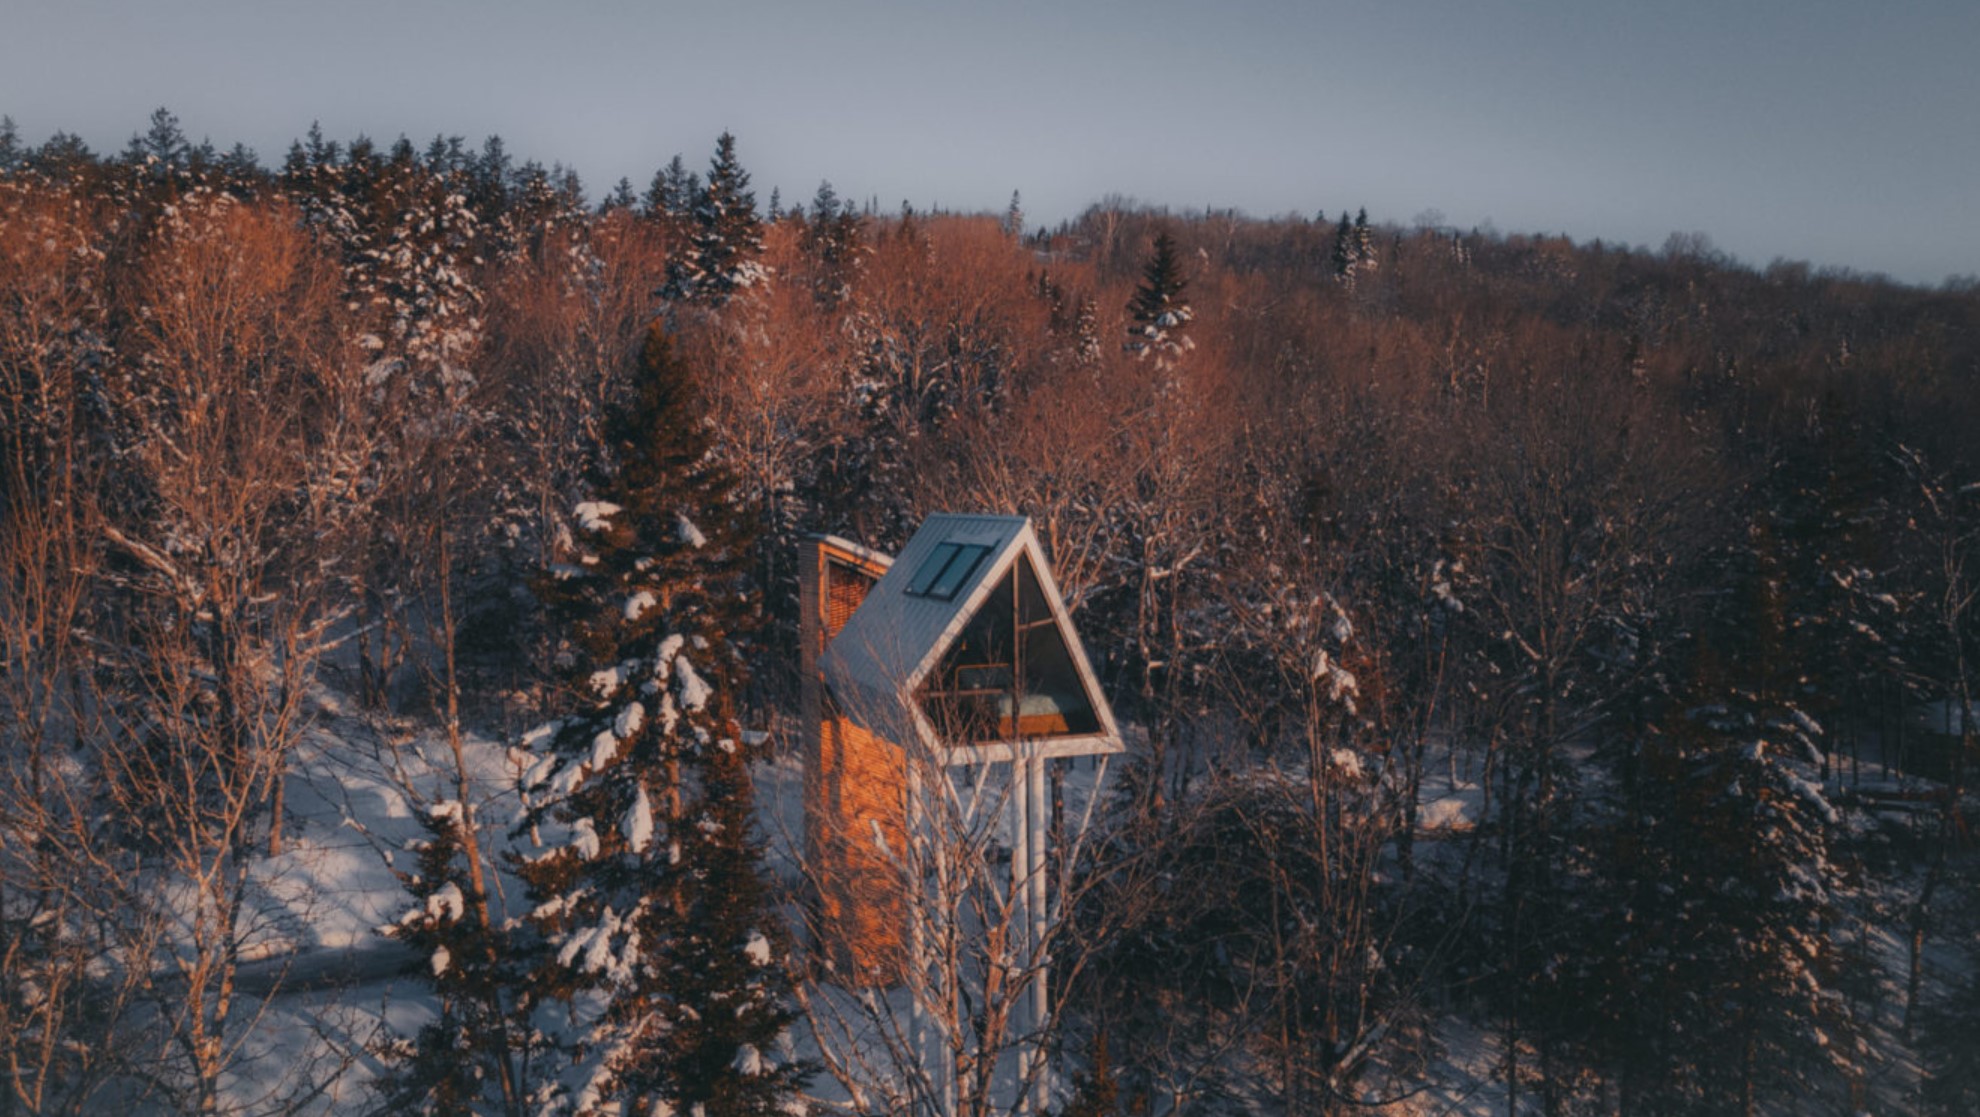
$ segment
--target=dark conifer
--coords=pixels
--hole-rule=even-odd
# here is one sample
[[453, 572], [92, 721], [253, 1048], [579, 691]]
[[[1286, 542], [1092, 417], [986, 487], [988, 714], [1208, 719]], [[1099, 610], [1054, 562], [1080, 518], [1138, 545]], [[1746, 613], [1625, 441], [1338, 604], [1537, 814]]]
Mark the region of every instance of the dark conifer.
[[458, 135], [446, 136], [436, 134], [423, 154], [424, 165], [432, 173], [442, 175], [466, 170], [472, 158], [466, 151], [464, 137]]
[[1195, 345], [1184, 332], [1194, 314], [1182, 295], [1187, 285], [1173, 237], [1165, 230], [1156, 237], [1152, 256], [1144, 267], [1143, 278], [1127, 308], [1131, 319], [1128, 328], [1129, 339], [1123, 347], [1138, 356], [1153, 355], [1159, 365], [1167, 365]]
[[78, 135], [64, 131], [57, 131], [26, 160], [27, 167], [59, 181], [73, 180], [83, 176], [99, 164], [96, 155]]
[[469, 202], [483, 222], [492, 223], [506, 211], [509, 205], [514, 171], [513, 162], [500, 135], [490, 135], [485, 140], [481, 153], [469, 160], [466, 170]]
[[1071, 325], [1068, 318], [1064, 291], [1054, 279], [1049, 271], [1042, 271], [1037, 276], [1035, 281], [1036, 293], [1048, 310], [1050, 328], [1056, 333], [1062, 333]]
[[1589, 931], [1587, 939], [1613, 945], [1575, 962], [1580, 975], [1556, 991], [1566, 1014], [1559, 1023], [1619, 1069], [1625, 1109], [1644, 1112], [1753, 1111], [1760, 1097], [1809, 1096], [1845, 1085], [1861, 1074], [1858, 1030], [1840, 986], [1844, 975], [1835, 927], [1848, 918], [1839, 900], [1851, 875], [1831, 863], [1831, 837], [1841, 817], [1819, 789], [1817, 723], [1794, 705], [1799, 667], [1793, 660], [1777, 567], [1763, 532], [1754, 546], [1723, 558], [1724, 581], [1737, 588], [1701, 630], [1693, 655], [1692, 680], [1645, 748], [1633, 809], [1617, 819], [1613, 854], [1598, 875], [1615, 892], [1581, 906], [1610, 921]]
[[339, 145], [334, 141], [326, 141], [319, 122], [313, 122], [305, 137], [307, 160], [309, 165], [318, 167], [336, 163], [340, 157]]
[[841, 209], [841, 204], [836, 193], [829, 180], [821, 180], [813, 199], [811, 216], [814, 223], [821, 224], [831, 221], [838, 215]]
[[628, 178], [622, 177], [600, 203], [600, 214], [623, 210], [628, 212], [637, 204], [638, 199]]
[[751, 832], [748, 757], [726, 705], [739, 661], [735, 649], [750, 609], [742, 565], [750, 553], [727, 475], [711, 463], [694, 376], [657, 322], [645, 338], [633, 400], [609, 433], [617, 469], [577, 511], [576, 554], [545, 593], [566, 631], [572, 713], [534, 737], [544, 752], [524, 779], [529, 825], [549, 846], [518, 864], [535, 910], [530, 920], [546, 944], [536, 984], [584, 1017], [589, 1003], [603, 1006], [586, 1025], [570, 1102], [580, 1113], [616, 1101], [634, 1113], [664, 1102], [683, 1114], [699, 1104], [710, 1117], [775, 1114], [801, 1077], [801, 1068], [775, 1060], [776, 1041], [788, 1021], [778, 939], [760, 880], [760, 850]]
[[472, 824], [471, 807], [456, 800], [431, 803], [420, 820], [428, 837], [415, 843], [416, 868], [397, 873], [415, 904], [387, 933], [410, 946], [425, 958], [439, 1014], [413, 1037], [380, 1052], [392, 1066], [379, 1085], [393, 1112], [435, 1114], [524, 1111], [529, 1060], [540, 1046], [529, 1023], [533, 1002], [523, 946], [512, 932], [496, 923], [485, 903], [477, 903], [461, 827]]
[[1351, 282], [1359, 258], [1356, 248], [1353, 229], [1348, 213], [1344, 209], [1336, 230], [1330, 257], [1330, 266], [1335, 279], [1344, 282]]
[[862, 241], [862, 219], [854, 207], [839, 198], [829, 181], [821, 180], [811, 205], [811, 216], [804, 229], [802, 243], [806, 251], [816, 262], [813, 285], [818, 301], [827, 306], [836, 305], [851, 294], [851, 274], [857, 265]]
[[719, 137], [706, 185], [693, 205], [691, 242], [687, 252], [670, 262], [663, 296], [675, 303], [697, 303], [713, 308], [720, 308], [737, 292], [765, 281], [769, 272], [758, 260], [763, 248], [761, 228], [747, 174], [736, 157], [734, 136], [726, 132]]
[[1076, 302], [1073, 314], [1073, 327], [1076, 359], [1080, 366], [1090, 368], [1098, 363], [1102, 354], [1102, 344], [1097, 306], [1094, 297], [1083, 292]]
[[646, 214], [651, 217], [684, 220], [690, 217], [701, 192], [700, 177], [688, 170], [681, 155], [677, 152], [663, 168], [656, 172], [644, 199]]
[[180, 120], [163, 105], [151, 114], [149, 129], [141, 136], [134, 133], [126, 150], [125, 161], [138, 165], [151, 164], [160, 175], [184, 167], [192, 148], [180, 126]]
[[1355, 271], [1373, 271], [1378, 266], [1373, 244], [1371, 231], [1368, 225], [1366, 209], [1358, 210], [1353, 228], [1352, 247]]
[[254, 150], [237, 142], [229, 151], [218, 160], [219, 169], [228, 178], [236, 182], [245, 183], [265, 180], [265, 173]]

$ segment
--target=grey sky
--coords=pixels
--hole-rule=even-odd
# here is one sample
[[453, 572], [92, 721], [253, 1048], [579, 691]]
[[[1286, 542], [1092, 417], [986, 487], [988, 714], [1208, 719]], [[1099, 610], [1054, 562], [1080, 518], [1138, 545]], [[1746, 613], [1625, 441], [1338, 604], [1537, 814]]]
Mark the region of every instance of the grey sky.
[[287, 0], [0, 0], [0, 107], [33, 143], [62, 128], [113, 152], [163, 103], [194, 137], [249, 144], [271, 163], [316, 119], [332, 138], [502, 134], [515, 155], [575, 165], [595, 197], [623, 174], [640, 186], [675, 151], [702, 168], [721, 129], [733, 130], [760, 192], [807, 199], [822, 177], [853, 198], [1000, 211], [1017, 188], [1033, 221], [1056, 221], [1111, 192], [1181, 208], [1234, 207], [1259, 215], [1366, 206], [1374, 219], [1404, 221], [1434, 206], [1452, 222], [1659, 245], [1671, 230], [1699, 230], [1753, 264], [1784, 255], [1931, 283], [1980, 265], [1980, 4], [1972, 0], [1530, 0], [1393, 0], [1387, 3], [1241, 2], [751, 3], [578, 0], [567, 3]]

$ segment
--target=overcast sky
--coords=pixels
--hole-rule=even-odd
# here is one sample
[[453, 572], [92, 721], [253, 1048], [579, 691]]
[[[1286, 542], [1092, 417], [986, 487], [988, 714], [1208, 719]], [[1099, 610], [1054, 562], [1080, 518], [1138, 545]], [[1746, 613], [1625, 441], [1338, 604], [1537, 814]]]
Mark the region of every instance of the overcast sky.
[[1932, 284], [1980, 266], [1980, 0], [1405, 0], [1334, 4], [1310, 0], [973, 2], [572, 0], [526, 4], [494, 0], [0, 0], [0, 107], [34, 143], [63, 128], [112, 153], [163, 104], [195, 139], [249, 143], [271, 164], [316, 120], [331, 138], [502, 134], [513, 154], [579, 169], [594, 199], [622, 174], [641, 187], [673, 152], [704, 168], [717, 133], [731, 129], [763, 203], [774, 185], [798, 200], [828, 177], [844, 197], [1001, 212], [1016, 188], [1033, 222], [1055, 222], [1112, 193], [1179, 208], [1234, 207], [1256, 215], [1366, 207], [1373, 219], [1405, 223], [1434, 208], [1450, 223], [1660, 246], [1671, 231], [1700, 231], [1750, 264], [1787, 256]]

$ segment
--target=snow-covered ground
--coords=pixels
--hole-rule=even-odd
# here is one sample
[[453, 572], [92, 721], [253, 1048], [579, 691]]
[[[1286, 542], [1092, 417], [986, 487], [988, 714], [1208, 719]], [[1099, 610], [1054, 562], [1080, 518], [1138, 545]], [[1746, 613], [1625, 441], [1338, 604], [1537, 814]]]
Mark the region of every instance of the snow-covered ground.
[[[253, 1004], [229, 1094], [257, 1110], [279, 1100], [299, 1113], [353, 1113], [375, 1105], [370, 1086], [384, 1068], [374, 1052], [387, 1037], [413, 1034], [434, 1012], [417, 956], [379, 932], [411, 904], [393, 870], [411, 866], [406, 844], [422, 835], [417, 817], [430, 803], [455, 799], [452, 753], [438, 732], [359, 717], [335, 691], [317, 693], [318, 723], [297, 756], [289, 779], [284, 850], [254, 868], [261, 908], [240, 983]], [[1450, 1015], [1438, 1026], [1438, 1055], [1401, 1099], [1370, 1111], [1401, 1115], [1505, 1113], [1501, 1037], [1491, 1025]], [[1901, 916], [1875, 922], [1866, 952], [1876, 963], [1877, 1002], [1865, 1008], [1872, 1048], [1869, 1100], [1873, 1112], [1908, 1112], [1920, 1075], [1899, 1020], [1907, 959]], [[756, 769], [759, 819], [773, 872], [793, 883], [802, 839], [802, 768], [792, 726], [765, 726], [768, 759]], [[1425, 765], [1419, 835], [1434, 845], [1463, 836], [1479, 822], [1486, 797], [1477, 773], [1440, 755]], [[489, 837], [503, 844], [518, 812], [516, 763], [506, 742], [471, 732], [463, 740], [470, 802]], [[1966, 977], [1970, 956], [1958, 945], [1934, 938], [1924, 956], [1928, 995]], [[1065, 810], [1075, 818], [1100, 787], [1098, 766], [1083, 760], [1069, 765], [1064, 778]], [[1900, 913], [1915, 891], [1917, 880], [1901, 875], [1867, 883], [1864, 901]], [[813, 1084], [826, 1108], [842, 1109], [848, 1099], [827, 1074]], [[1858, 827], [1891, 827], [1910, 822], [1900, 811], [1888, 820], [1858, 809], [1849, 816]], [[1909, 785], [1865, 764], [1863, 786], [1900, 791]], [[494, 877], [498, 903], [521, 902], [518, 882], [499, 871]], [[793, 1038], [799, 1056], [814, 1054], [802, 1026]], [[1840, 791], [1856, 782], [1839, 770], [1829, 788]]]
[[[316, 724], [292, 759], [287, 785], [282, 853], [260, 859], [252, 869], [255, 933], [246, 941], [238, 984], [249, 1003], [228, 1093], [235, 1102], [254, 1111], [275, 1106], [306, 1113], [356, 1113], [375, 1103], [368, 1090], [382, 1067], [373, 1052], [388, 1035], [415, 1033], [434, 1013], [426, 985], [415, 976], [424, 961], [380, 931], [405, 913], [411, 902], [393, 870], [412, 867], [408, 843], [424, 835], [417, 816], [428, 804], [456, 798], [453, 756], [439, 733], [359, 717], [334, 690], [315, 691]], [[504, 834], [517, 815], [516, 777], [506, 744], [471, 732], [463, 740], [471, 803], [492, 835]], [[517, 881], [499, 871], [494, 878], [498, 899], [521, 896]]]

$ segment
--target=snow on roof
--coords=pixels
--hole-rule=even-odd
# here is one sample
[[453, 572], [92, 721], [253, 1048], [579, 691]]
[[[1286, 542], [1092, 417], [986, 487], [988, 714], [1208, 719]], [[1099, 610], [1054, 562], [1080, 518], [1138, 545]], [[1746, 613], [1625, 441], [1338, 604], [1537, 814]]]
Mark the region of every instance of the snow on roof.
[[[925, 679], [1020, 554], [1029, 554], [1080, 677], [1093, 703], [1101, 729], [1094, 734], [1038, 742], [1038, 755], [1078, 755], [1121, 750], [1119, 730], [1072, 625], [1035, 533], [1026, 517], [943, 513], [931, 516], [913, 536], [825, 652], [821, 663], [828, 688], [847, 718], [897, 745], [918, 741], [933, 749], [947, 749], [915, 698]], [[951, 761], [1009, 759], [1010, 747], [1005, 745], [952, 750]], [[945, 561], [960, 555], [960, 564]]]
[[832, 534], [813, 534], [807, 537], [830, 548], [835, 549], [869, 564], [876, 565], [883, 570], [889, 567], [895, 561], [894, 557]]

